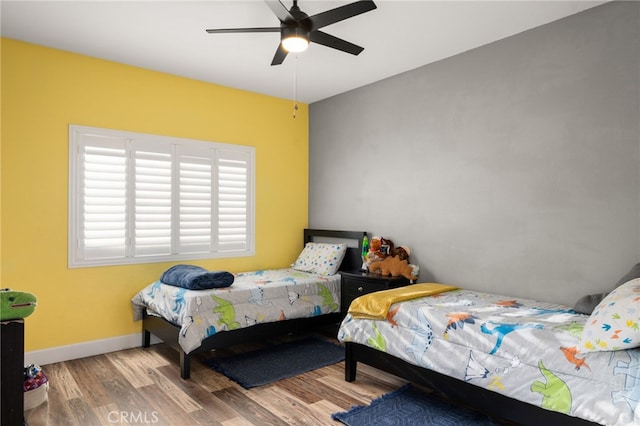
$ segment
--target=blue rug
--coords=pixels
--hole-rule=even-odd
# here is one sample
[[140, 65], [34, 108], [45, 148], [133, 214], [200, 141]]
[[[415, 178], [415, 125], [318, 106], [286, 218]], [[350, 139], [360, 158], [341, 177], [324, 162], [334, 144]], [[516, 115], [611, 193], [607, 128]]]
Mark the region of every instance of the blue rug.
[[413, 426], [424, 425], [450, 426], [489, 425], [495, 426], [500, 425], [482, 413], [474, 411], [456, 404], [418, 390], [409, 384], [397, 390], [382, 396], [372, 401], [370, 405], [352, 407], [349, 411], [332, 414], [332, 418], [350, 426], [369, 426], [374, 425], [378, 426], [385, 425], [392, 426], [409, 425]]
[[220, 358], [213, 358], [206, 361], [207, 365], [236, 382], [246, 389], [260, 386], [336, 363], [344, 360], [344, 351], [343, 347], [321, 339], [314, 337], [278, 344], [253, 351]]

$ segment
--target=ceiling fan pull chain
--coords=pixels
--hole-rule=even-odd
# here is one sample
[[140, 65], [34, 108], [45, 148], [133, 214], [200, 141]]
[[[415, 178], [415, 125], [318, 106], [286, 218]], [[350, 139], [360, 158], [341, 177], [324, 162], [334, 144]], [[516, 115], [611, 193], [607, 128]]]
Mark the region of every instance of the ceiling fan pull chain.
[[293, 118], [295, 119], [298, 108], [297, 99], [297, 80], [298, 60], [298, 56], [296, 53], [295, 58], [294, 74], [293, 95]]

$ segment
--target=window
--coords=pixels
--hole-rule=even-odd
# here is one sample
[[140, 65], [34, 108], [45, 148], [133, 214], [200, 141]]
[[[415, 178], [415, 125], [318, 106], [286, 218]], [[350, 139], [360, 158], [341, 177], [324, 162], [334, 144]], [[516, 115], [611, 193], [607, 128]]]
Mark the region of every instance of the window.
[[69, 129], [70, 169], [69, 196], [69, 267], [80, 267], [254, 255], [254, 148], [241, 146], [71, 125]]

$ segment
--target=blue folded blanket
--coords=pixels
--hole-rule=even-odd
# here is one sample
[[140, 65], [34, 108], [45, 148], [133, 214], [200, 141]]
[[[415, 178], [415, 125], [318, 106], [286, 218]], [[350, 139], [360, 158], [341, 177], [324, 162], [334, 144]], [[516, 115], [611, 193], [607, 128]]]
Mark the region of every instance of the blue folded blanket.
[[193, 265], [175, 265], [164, 272], [161, 277], [162, 283], [192, 290], [201, 290], [206, 289], [227, 287], [231, 286], [234, 281], [234, 275], [229, 272], [223, 271], [208, 271], [204, 268]]

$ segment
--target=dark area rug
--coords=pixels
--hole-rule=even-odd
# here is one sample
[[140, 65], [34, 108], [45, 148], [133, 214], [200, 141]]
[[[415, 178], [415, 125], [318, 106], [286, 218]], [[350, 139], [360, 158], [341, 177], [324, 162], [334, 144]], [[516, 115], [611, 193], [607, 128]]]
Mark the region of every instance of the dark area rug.
[[349, 411], [332, 414], [332, 418], [350, 426], [386, 425], [391, 426], [409, 425], [413, 426], [422, 425], [453, 426], [484, 425], [500, 425], [484, 414], [421, 391], [408, 384], [397, 390], [373, 400], [369, 406], [354, 406]]
[[344, 348], [340, 346], [318, 338], [310, 337], [302, 339], [278, 344], [253, 351], [220, 358], [212, 358], [206, 361], [207, 365], [236, 382], [246, 389], [260, 386], [336, 363], [344, 360]]

